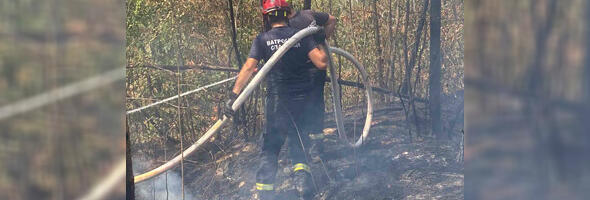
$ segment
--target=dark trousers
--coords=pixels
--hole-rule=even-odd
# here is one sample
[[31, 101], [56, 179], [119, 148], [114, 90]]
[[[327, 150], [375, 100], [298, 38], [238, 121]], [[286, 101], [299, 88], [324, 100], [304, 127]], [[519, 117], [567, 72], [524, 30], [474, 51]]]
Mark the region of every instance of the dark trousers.
[[324, 88], [326, 77], [326, 70], [320, 70], [316, 68], [309, 71], [312, 77], [312, 87], [309, 93], [308, 101], [306, 101], [305, 106], [305, 123], [306, 127], [305, 129], [314, 134], [322, 133], [324, 128], [325, 107], [324, 98]]
[[303, 163], [307, 164], [306, 159], [308, 149], [310, 146], [310, 141], [309, 137], [304, 129], [304, 106], [309, 94], [291, 94], [282, 96], [269, 94], [266, 99], [265, 115], [266, 121], [265, 126], [265, 130], [263, 134], [263, 142], [261, 152], [261, 162], [256, 177], [258, 183], [273, 184], [278, 166], [278, 155], [283, 144], [287, 141], [288, 145], [289, 158], [292, 160], [293, 164], [299, 163]]

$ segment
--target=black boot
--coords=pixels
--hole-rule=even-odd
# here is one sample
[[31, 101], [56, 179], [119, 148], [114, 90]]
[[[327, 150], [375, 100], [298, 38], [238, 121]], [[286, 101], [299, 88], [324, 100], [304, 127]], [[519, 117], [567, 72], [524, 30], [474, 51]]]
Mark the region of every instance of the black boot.
[[300, 199], [309, 200], [313, 198], [314, 194], [315, 193], [311, 175], [307, 171], [301, 170], [300, 170], [293, 173], [293, 183], [297, 191], [300, 198]]

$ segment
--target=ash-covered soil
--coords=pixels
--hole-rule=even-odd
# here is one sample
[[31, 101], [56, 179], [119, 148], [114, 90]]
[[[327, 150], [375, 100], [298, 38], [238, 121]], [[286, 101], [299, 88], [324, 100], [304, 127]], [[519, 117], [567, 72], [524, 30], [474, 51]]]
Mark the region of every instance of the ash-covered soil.
[[[336, 133], [327, 130], [322, 142], [324, 146], [323, 152], [312, 154], [310, 159], [315, 183], [318, 191], [314, 199], [453, 199], [463, 199], [463, 189], [464, 181], [462, 157], [460, 145], [461, 135], [450, 140], [440, 141], [426, 137], [417, 137], [414, 130], [414, 139], [410, 140], [403, 110], [390, 108], [376, 111], [370, 136], [363, 147], [356, 149], [350, 147], [339, 139]], [[258, 166], [259, 145], [255, 142], [235, 142], [232, 146], [212, 151], [205, 149], [196, 154], [210, 154], [210, 159], [205, 163], [189, 156], [185, 162], [185, 195], [193, 199], [256, 199], [255, 184], [255, 172]], [[297, 199], [289, 175], [291, 165], [285, 156], [287, 151], [282, 151], [280, 158], [276, 185], [279, 199], [284, 200]], [[145, 190], [139, 199], [152, 199], [154, 194], [159, 200], [163, 189], [154, 182], [146, 181], [137, 186]], [[361, 124], [347, 123], [347, 129], [359, 135]], [[175, 184], [173, 189], [169, 185], [168, 196], [173, 196], [179, 186]], [[460, 132], [463, 126], [463, 118], [457, 123], [454, 132]], [[454, 111], [447, 109], [449, 119]], [[172, 173], [180, 174], [180, 169], [176, 168]], [[169, 175], [168, 180], [176, 178]]]

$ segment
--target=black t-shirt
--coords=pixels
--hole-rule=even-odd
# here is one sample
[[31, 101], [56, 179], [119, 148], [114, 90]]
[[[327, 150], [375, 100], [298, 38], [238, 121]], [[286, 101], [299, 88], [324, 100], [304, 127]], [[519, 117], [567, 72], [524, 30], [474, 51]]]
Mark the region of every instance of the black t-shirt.
[[[297, 12], [289, 21], [289, 26], [290, 26], [299, 30], [303, 29], [307, 27], [315, 20], [317, 26], [322, 26], [326, 25], [330, 15], [327, 13], [321, 12], [317, 12], [310, 10], [303, 10]], [[324, 83], [326, 78], [326, 71], [317, 69], [312, 62], [308, 58], [307, 64], [311, 66], [310, 73], [314, 82], [313, 84], [319, 87], [323, 88]], [[313, 37], [316, 43], [319, 44], [323, 43], [326, 37], [325, 32], [320, 32], [322, 33], [317, 33], [313, 35]]]
[[[317, 25], [320, 26], [324, 26], [327, 22], [329, 18], [330, 14], [322, 12], [317, 12], [310, 10], [301, 10], [303, 11], [298, 11], [289, 21], [289, 26], [290, 26], [299, 30], [303, 29], [307, 27], [315, 20]], [[323, 33], [318, 33], [314, 34], [314, 38], [316, 41], [316, 43], [321, 43], [325, 40], [326, 36], [325, 37], [325, 32], [321, 32]]]
[[[269, 94], [284, 94], [304, 92], [311, 88], [311, 78], [309, 74], [310, 65], [306, 64], [306, 61], [309, 60], [308, 53], [316, 47], [317, 45], [311, 37], [305, 37], [284, 54], [270, 71], [267, 78], [267, 89]], [[283, 27], [276, 27], [266, 32], [259, 34], [252, 44], [250, 51], [249, 57], [259, 61], [263, 60], [267, 61], [288, 39], [299, 31], [294, 28], [285, 26]]]

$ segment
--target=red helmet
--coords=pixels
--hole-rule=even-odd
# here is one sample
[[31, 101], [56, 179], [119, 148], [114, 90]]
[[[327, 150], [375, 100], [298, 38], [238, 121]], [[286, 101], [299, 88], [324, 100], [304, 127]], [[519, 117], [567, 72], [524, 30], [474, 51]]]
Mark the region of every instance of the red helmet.
[[262, 7], [262, 11], [263, 15], [265, 15], [271, 12], [276, 11], [288, 11], [289, 7], [290, 9], [290, 5], [288, 2], [291, 0], [263, 0]]

